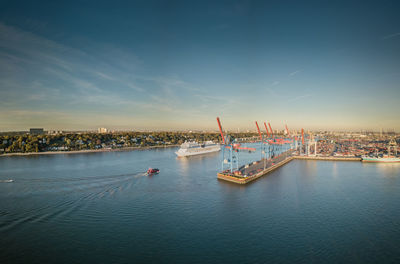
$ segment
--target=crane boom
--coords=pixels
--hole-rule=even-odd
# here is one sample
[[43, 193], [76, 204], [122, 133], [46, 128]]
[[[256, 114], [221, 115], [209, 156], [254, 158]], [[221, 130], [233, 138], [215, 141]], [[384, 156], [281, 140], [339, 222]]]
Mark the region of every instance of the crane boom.
[[268, 125], [270, 129], [272, 137], [274, 137], [274, 136], [270, 123], [268, 123]]
[[255, 121], [259, 135], [261, 142], [262, 140], [262, 135], [259, 128], [257, 121]]
[[290, 133], [288, 129], [287, 124], [285, 124], [286, 129], [288, 137], [289, 136], [290, 138]]
[[217, 117], [217, 120], [218, 124], [222, 139], [222, 143], [225, 144], [225, 139], [223, 133], [222, 128], [219, 117]]
[[270, 134], [267, 127], [266, 122], [264, 122], [264, 124], [267, 134], [268, 137], [270, 137]]

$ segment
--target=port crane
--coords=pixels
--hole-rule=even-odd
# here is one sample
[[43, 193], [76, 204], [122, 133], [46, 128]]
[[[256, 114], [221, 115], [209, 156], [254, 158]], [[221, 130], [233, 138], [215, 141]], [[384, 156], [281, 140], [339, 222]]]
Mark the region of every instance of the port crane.
[[[223, 143], [222, 152], [223, 157], [222, 160], [222, 171], [224, 171], [224, 164], [228, 164], [228, 165], [231, 172], [232, 174], [234, 170], [234, 163], [236, 163], [236, 171], [240, 170], [239, 169], [239, 151], [241, 150], [245, 150], [249, 152], [256, 151], [256, 148], [244, 147], [242, 147], [240, 143], [236, 142], [236, 139], [232, 140], [230, 136], [228, 135], [224, 136], [224, 135], [221, 123], [219, 117], [217, 117], [217, 121], [219, 129], [222, 139], [222, 145]], [[229, 150], [227, 159], [226, 157], [225, 159], [225, 149]]]
[[268, 121], [268, 125], [270, 129], [272, 138], [274, 138], [274, 135], [270, 124]]
[[270, 134], [267, 127], [266, 122], [264, 122], [264, 124], [267, 134], [268, 139], [270, 136]]
[[300, 155], [305, 145], [304, 142], [304, 130], [302, 127], [301, 132], [301, 140], [302, 144], [300, 150]]
[[287, 132], [287, 136], [290, 137], [290, 133], [288, 129], [287, 124], [285, 124], [286, 132]]
[[[266, 141], [263, 140], [257, 121], [256, 120], [256, 125], [259, 136], [262, 143], [262, 151], [261, 149], [262, 154], [266, 154], [265, 149], [266, 149], [265, 145], [268, 145], [268, 149], [269, 157], [274, 157], [275, 155], [275, 151], [282, 147], [283, 150], [283, 146], [286, 144], [292, 144], [294, 140], [288, 140], [283, 138], [275, 137], [273, 134], [272, 128], [270, 123], [268, 121], [268, 128], [266, 122], [264, 122], [264, 126], [267, 133], [267, 137], [268, 137]], [[270, 136], [270, 130], [271, 132], [272, 138], [268, 139]], [[287, 127], [287, 125], [285, 125], [287, 132], [289, 131]]]
[[[269, 122], [263, 122], [266, 133], [264, 136], [260, 129], [258, 122], [255, 120], [256, 130], [258, 136], [256, 140], [260, 142], [260, 159], [266, 162], [269, 158], [273, 158], [290, 149], [298, 149], [298, 140], [300, 140], [297, 136], [291, 134], [286, 123], [284, 126], [287, 137], [283, 137], [275, 135]], [[222, 171], [225, 171], [226, 164], [228, 167], [228, 171], [232, 173], [239, 172], [239, 151], [246, 151], [251, 152], [256, 151], [256, 148], [243, 146], [235, 139], [233, 139], [229, 134], [224, 134], [221, 123], [220, 118], [216, 117], [222, 141]], [[309, 146], [306, 143], [306, 137], [303, 129], [301, 130], [301, 145], [299, 153], [307, 154], [310, 154]], [[315, 145], [313, 154], [316, 155], [316, 141], [312, 140]], [[293, 143], [295, 144], [293, 148]]]
[[306, 138], [303, 127], [301, 130], [301, 145], [300, 149], [299, 154], [308, 155], [306, 156], [310, 155], [310, 152], [311, 144], [314, 144], [314, 151], [313, 155], [316, 155], [317, 151], [317, 141], [312, 135], [308, 135], [308, 141]]

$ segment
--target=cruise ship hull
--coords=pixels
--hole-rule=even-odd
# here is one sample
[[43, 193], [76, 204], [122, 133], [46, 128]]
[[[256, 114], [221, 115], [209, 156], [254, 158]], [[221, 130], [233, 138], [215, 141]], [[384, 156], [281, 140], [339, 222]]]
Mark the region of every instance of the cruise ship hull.
[[381, 163], [393, 163], [400, 162], [400, 158], [375, 158], [367, 157], [363, 157], [362, 160], [362, 162], [366, 162]]

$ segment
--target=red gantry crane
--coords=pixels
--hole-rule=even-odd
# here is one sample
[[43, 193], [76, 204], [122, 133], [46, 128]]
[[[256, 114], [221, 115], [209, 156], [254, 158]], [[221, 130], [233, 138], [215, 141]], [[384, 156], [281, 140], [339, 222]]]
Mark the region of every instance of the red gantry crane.
[[217, 120], [218, 124], [222, 139], [222, 143], [225, 144], [225, 139], [223, 133], [222, 128], [219, 117], [217, 117]]
[[[229, 138], [224, 136], [222, 126], [219, 117], [217, 117], [217, 120], [222, 139], [223, 146], [222, 153], [223, 157], [222, 166], [222, 171], [224, 171], [224, 163], [228, 163], [229, 164], [231, 173], [233, 173], [233, 163], [236, 163], [236, 170], [240, 169], [239, 168], [239, 150], [255, 151], [257, 149], [255, 148], [241, 147], [241, 143], [236, 143], [234, 139], [233, 143]], [[225, 160], [225, 148], [229, 149], [229, 154], [228, 159]], [[238, 154], [234, 154], [235, 151]]]
[[[260, 161], [264, 160], [264, 171], [268, 162], [270, 162], [273, 166], [275, 161], [292, 154], [292, 147], [285, 144], [293, 143], [293, 138], [288, 139], [279, 135], [275, 137], [270, 123], [263, 122], [267, 133], [268, 138], [263, 139], [263, 135], [257, 121], [255, 122], [260, 141], [260, 151], [261, 157]], [[257, 148], [243, 147], [236, 139], [232, 139], [228, 134], [225, 137], [219, 117], [216, 117], [222, 140], [222, 174], [225, 174], [235, 176], [242, 175], [243, 172], [246, 172], [246, 168], [253, 165], [257, 167], [259, 162], [253, 162], [239, 168], [239, 150], [257, 151]], [[290, 137], [290, 133], [286, 124], [285, 123], [286, 132]], [[225, 149], [229, 149], [229, 153], [225, 154]], [[304, 143], [304, 134], [302, 130], [303, 141]], [[261, 171], [262, 167], [256, 170]], [[225, 169], [227, 164], [229, 169]]]
[[261, 142], [262, 140], [262, 135], [259, 128], [257, 121], [255, 121], [255, 122], [257, 129], [260, 139]]
[[274, 138], [274, 136], [270, 123], [268, 123], [268, 125], [270, 129], [272, 138]]
[[288, 128], [286, 123], [285, 126], [288, 137], [290, 137], [290, 133], [288, 129]]
[[270, 134], [267, 127], [266, 122], [264, 122], [264, 125], [267, 133], [268, 139], [270, 136]]
[[225, 146], [225, 148], [231, 148], [232, 145], [233, 150], [244, 150], [253, 151], [257, 150], [255, 148], [241, 147], [241, 144], [239, 143], [235, 143], [228, 145], [226, 144], [225, 137], [223, 133], [222, 126], [219, 117], [217, 117], [217, 120], [218, 124], [222, 139], [222, 142]]

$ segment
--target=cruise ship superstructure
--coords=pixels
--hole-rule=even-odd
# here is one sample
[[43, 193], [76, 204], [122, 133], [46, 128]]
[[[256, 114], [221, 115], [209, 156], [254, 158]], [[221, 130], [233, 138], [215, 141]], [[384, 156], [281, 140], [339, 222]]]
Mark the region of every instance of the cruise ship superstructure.
[[192, 141], [188, 142], [186, 142], [181, 145], [180, 149], [176, 152], [177, 156], [181, 157], [197, 155], [211, 153], [220, 151], [221, 148], [220, 145], [211, 141], [207, 141], [203, 143], [199, 143]]

